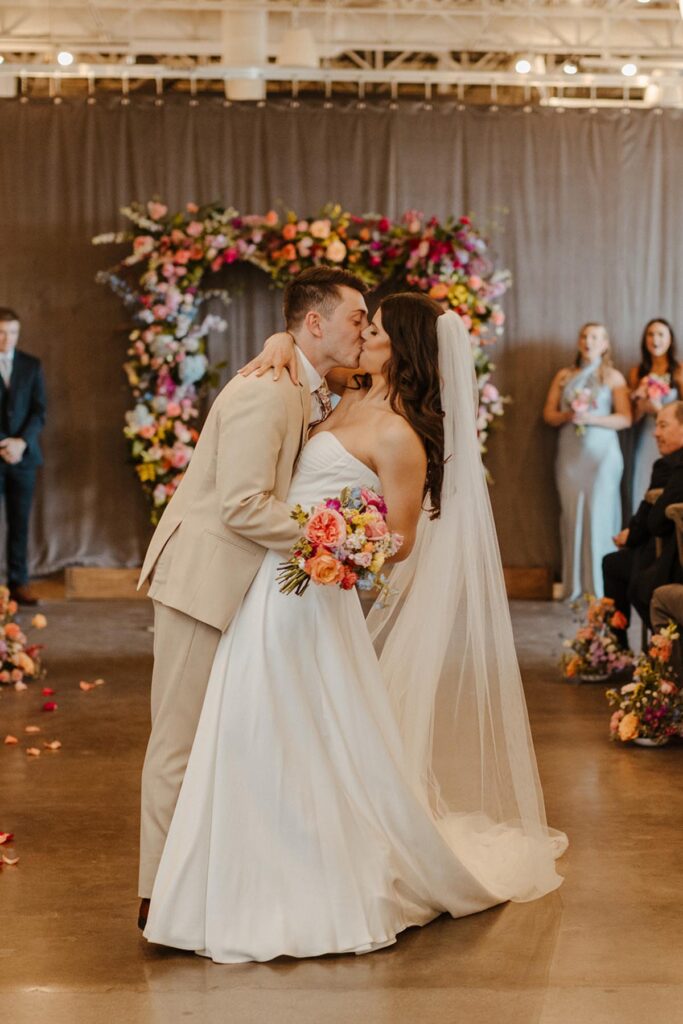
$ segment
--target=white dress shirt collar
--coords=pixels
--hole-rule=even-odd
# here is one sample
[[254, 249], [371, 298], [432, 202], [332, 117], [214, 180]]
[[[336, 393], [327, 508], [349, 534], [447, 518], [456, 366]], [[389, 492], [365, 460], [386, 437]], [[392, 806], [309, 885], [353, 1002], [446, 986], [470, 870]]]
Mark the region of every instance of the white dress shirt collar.
[[315, 369], [301, 348], [297, 345], [296, 347], [298, 354], [302, 361], [311, 393], [312, 394], [319, 389], [322, 383], [323, 379], [319, 373]]

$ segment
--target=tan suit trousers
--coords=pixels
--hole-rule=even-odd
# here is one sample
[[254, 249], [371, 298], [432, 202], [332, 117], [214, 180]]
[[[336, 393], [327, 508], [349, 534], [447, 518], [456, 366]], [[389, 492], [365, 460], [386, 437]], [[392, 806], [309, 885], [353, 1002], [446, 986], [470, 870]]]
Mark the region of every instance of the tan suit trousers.
[[142, 774], [139, 890], [140, 898], [151, 897], [154, 881], [194, 740], [214, 657], [221, 635], [219, 630], [154, 600], [154, 663], [151, 691], [152, 728]]

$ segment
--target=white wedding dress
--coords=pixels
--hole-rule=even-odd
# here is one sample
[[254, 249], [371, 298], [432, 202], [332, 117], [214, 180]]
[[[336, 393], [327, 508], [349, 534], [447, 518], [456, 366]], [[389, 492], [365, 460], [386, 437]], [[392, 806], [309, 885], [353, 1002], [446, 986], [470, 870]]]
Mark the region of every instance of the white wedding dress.
[[[282, 954], [297, 957], [346, 952], [364, 953], [390, 944], [405, 927], [425, 924], [443, 912], [461, 917], [510, 899], [531, 899], [560, 885], [548, 841], [470, 814], [435, 815], [426, 788], [409, 776], [397, 715], [383, 677], [356, 591], [310, 585], [302, 597], [280, 594], [275, 575], [281, 555], [268, 553], [235, 619], [219, 643], [192, 752], [155, 883], [145, 937], [152, 942], [195, 951], [220, 963], [269, 960]], [[308, 507], [352, 484], [379, 489], [379, 479], [325, 430], [306, 444], [294, 476], [288, 500]]]

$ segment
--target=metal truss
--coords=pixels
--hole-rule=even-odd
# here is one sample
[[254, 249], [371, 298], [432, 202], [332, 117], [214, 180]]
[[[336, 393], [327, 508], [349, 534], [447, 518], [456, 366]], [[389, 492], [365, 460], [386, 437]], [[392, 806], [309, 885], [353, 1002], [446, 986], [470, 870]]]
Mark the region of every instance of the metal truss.
[[[455, 91], [460, 97], [507, 97], [580, 103], [621, 102], [653, 104], [653, 87], [669, 106], [683, 106], [683, 21], [677, 0], [472, 0], [169, 0], [0, 0], [0, 78], [41, 79], [59, 82], [75, 80], [190, 81], [195, 88], [221, 79], [260, 78], [279, 90], [289, 83], [308, 83], [325, 91], [355, 87], [362, 91]], [[222, 66], [221, 24], [224, 13], [260, 10], [267, 11], [267, 65], [237, 68]], [[274, 65], [284, 31], [293, 26], [310, 28], [321, 56], [321, 69], [304, 71]], [[54, 63], [59, 49], [73, 51], [77, 62], [66, 71]], [[529, 59], [532, 71], [523, 77], [513, 70], [518, 57]], [[626, 80], [619, 71], [626, 62], [636, 65], [637, 72]], [[571, 79], [562, 69], [569, 63], [577, 68]]]

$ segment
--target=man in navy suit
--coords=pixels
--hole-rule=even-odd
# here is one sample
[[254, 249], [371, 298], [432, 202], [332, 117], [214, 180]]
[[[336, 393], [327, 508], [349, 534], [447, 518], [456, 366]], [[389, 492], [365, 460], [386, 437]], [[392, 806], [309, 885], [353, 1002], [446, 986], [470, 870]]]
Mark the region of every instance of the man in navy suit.
[[38, 467], [43, 463], [39, 437], [45, 422], [46, 396], [44, 377], [40, 360], [16, 348], [20, 330], [19, 318], [13, 310], [0, 307], [0, 496], [5, 498], [7, 526], [7, 562], [8, 584], [12, 599], [23, 605], [37, 605], [37, 598], [29, 586], [28, 557], [29, 521]]

